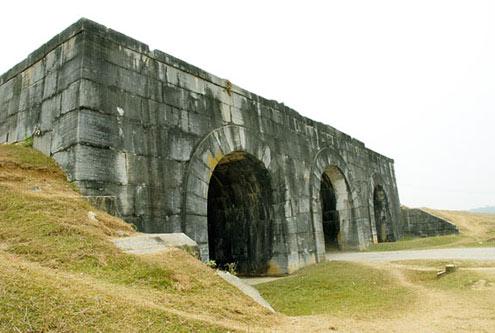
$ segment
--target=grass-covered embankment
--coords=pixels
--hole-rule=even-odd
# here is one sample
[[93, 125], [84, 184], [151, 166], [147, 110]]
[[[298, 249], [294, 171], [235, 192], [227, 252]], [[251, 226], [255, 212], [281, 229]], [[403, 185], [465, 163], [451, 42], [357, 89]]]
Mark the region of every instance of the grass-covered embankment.
[[[136, 256], [123, 253], [113, 245], [110, 239], [135, 233], [131, 226], [93, 207], [81, 197], [52, 160], [30, 148], [17, 145], [0, 145], [0, 331], [40, 332], [45, 331], [69, 332], [80, 331], [152, 331], [224, 331], [243, 330], [249, 327], [270, 327], [276, 318], [218, 277], [215, 272], [181, 250], [171, 250], [155, 256]], [[96, 213], [96, 220], [87, 215], [91, 211]]]

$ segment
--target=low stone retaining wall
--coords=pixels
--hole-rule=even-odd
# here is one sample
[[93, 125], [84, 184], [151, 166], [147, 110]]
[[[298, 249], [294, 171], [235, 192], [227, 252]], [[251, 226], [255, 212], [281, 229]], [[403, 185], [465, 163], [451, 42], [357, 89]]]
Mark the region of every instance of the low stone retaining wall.
[[401, 219], [402, 229], [405, 236], [427, 237], [434, 236], [456, 234], [460, 233], [457, 226], [450, 222], [437, 216], [435, 216], [421, 209], [412, 209], [405, 207], [401, 207]]

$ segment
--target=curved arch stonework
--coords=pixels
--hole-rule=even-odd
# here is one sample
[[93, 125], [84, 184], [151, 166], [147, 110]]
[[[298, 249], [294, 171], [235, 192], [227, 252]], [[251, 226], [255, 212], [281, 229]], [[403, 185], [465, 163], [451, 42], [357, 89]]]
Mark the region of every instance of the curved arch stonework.
[[[368, 200], [370, 220], [370, 226], [372, 238], [372, 243], [378, 243], [378, 236], [377, 223], [375, 213], [375, 205], [374, 198], [375, 190], [379, 187], [383, 190], [388, 201], [390, 206], [392, 204], [391, 197], [391, 192], [388, 188], [387, 184], [382, 176], [378, 173], [374, 173], [370, 178], [370, 183], [369, 187]], [[394, 238], [398, 239], [399, 235], [399, 231], [397, 227], [397, 223], [391, 223], [393, 230]], [[393, 207], [389, 207], [390, 219], [397, 219], [397, 217], [394, 217], [394, 211]]]
[[383, 180], [382, 178], [379, 174], [375, 173], [370, 177], [369, 191], [368, 196], [368, 200], [370, 220], [370, 226], [372, 238], [372, 242], [375, 244], [378, 243], [376, 224], [374, 210], [374, 189], [379, 185], [383, 185]]
[[242, 126], [230, 125], [216, 129], [208, 134], [197, 146], [191, 156], [188, 167], [185, 173], [184, 187], [182, 209], [182, 230], [198, 243], [202, 260], [209, 260], [208, 245], [207, 219], [208, 191], [210, 178], [215, 168], [218, 164], [225, 156], [235, 152], [241, 152], [249, 154], [261, 162], [269, 172], [272, 160], [270, 147], [256, 135]]
[[360, 199], [357, 190], [355, 189], [353, 177], [350, 169], [340, 154], [334, 149], [330, 147], [325, 147], [318, 152], [313, 159], [309, 185], [310, 186], [311, 206], [311, 214], [315, 243], [316, 257], [317, 261], [325, 261], [325, 242], [322, 223], [322, 217], [320, 195], [320, 188], [323, 175], [329, 167], [336, 167], [342, 174], [345, 180], [349, 196], [349, 219], [344, 221], [345, 225], [341, 225], [341, 233], [342, 249], [359, 248], [362, 241], [363, 235], [360, 233], [356, 223], [356, 213], [354, 208], [360, 206]]

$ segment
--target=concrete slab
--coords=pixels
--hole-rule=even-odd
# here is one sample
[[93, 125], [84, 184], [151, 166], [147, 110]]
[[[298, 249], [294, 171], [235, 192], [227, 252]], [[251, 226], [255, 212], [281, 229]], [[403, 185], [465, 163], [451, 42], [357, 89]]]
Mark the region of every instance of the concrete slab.
[[260, 294], [255, 288], [249, 285], [239, 278], [233, 275], [228, 272], [217, 270], [217, 274], [224, 279], [224, 280], [237, 288], [246, 295], [252, 299], [257, 303], [266, 308], [272, 312], [276, 312], [271, 306]]
[[157, 253], [172, 247], [183, 247], [185, 246], [197, 248], [197, 243], [193, 240], [183, 233], [165, 233], [163, 234], [140, 234], [136, 236], [114, 239], [113, 241], [116, 246], [126, 253], [135, 254], [150, 254]]

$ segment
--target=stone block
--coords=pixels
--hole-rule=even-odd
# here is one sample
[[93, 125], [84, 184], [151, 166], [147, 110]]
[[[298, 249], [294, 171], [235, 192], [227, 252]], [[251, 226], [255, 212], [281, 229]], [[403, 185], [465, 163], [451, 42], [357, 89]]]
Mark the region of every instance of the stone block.
[[207, 218], [206, 216], [191, 215], [187, 215], [186, 228], [184, 232], [191, 238], [200, 244], [207, 244], [208, 239]]
[[51, 72], [46, 75], [46, 76], [44, 80], [44, 86], [43, 99], [46, 99], [54, 95], [57, 91], [57, 80], [58, 72]]
[[146, 155], [146, 150], [144, 132], [144, 128], [140, 125], [134, 122], [125, 120], [120, 124], [122, 131], [118, 133], [123, 140], [123, 149], [128, 152], [138, 155]]
[[51, 98], [44, 101], [41, 106], [40, 127], [41, 132], [46, 131], [53, 129], [55, 119], [60, 116], [60, 107], [61, 95], [56, 95]]
[[73, 37], [64, 42], [61, 46], [61, 61], [64, 63], [69, 61], [73, 59], [81, 52], [82, 42], [82, 37], [81, 35], [77, 35]]
[[31, 136], [32, 132], [33, 131], [29, 131], [28, 125], [27, 123], [28, 119], [28, 115], [27, 111], [17, 112], [16, 116], [15, 129], [12, 133], [16, 135], [13, 138], [15, 143], [16, 142], [22, 141], [27, 137]]
[[75, 148], [76, 164], [75, 179], [79, 181], [97, 181], [121, 184], [126, 185], [128, 181], [126, 166], [126, 157], [124, 153], [119, 152], [108, 149], [99, 148], [90, 146], [78, 145]]
[[184, 102], [183, 89], [180, 88], [172, 85], [163, 85], [163, 102], [169, 105], [180, 109], [184, 109], [186, 105], [185, 104]]
[[132, 154], [127, 154], [127, 169], [129, 178], [128, 180], [130, 184], [144, 184], [149, 183], [148, 162], [148, 158], [144, 156], [140, 156]]
[[111, 147], [114, 149], [121, 149], [123, 140], [119, 134], [122, 128], [115, 117], [99, 113], [89, 110], [84, 109], [79, 112], [78, 128], [79, 126], [79, 142], [103, 147]]
[[54, 122], [53, 129], [53, 135], [51, 149], [52, 154], [71, 146], [78, 142], [78, 138], [77, 131], [73, 130], [78, 128], [78, 112], [70, 112], [61, 117]]
[[82, 66], [83, 66], [82, 56], [78, 56], [73, 58], [67, 62], [63, 63], [58, 71], [52, 73], [58, 73], [58, 77], [57, 88], [58, 92], [59, 92], [65, 89], [71, 84], [76, 81], [81, 79]]
[[134, 213], [139, 216], [140, 215], [149, 215], [151, 205], [150, 198], [149, 187], [144, 184], [140, 185], [135, 186], [134, 201]]
[[46, 73], [58, 70], [61, 61], [60, 56], [61, 52], [61, 48], [57, 47], [48, 53], [45, 57], [45, 64], [44, 68]]
[[203, 197], [200, 197], [193, 192], [187, 192], [186, 195], [186, 205], [185, 210], [188, 215], [192, 215], [207, 216], [207, 198]]
[[1, 85], [0, 86], [0, 101], [4, 102], [8, 102], [9, 101], [13, 98], [14, 94], [14, 92], [15, 78], [9, 80]]
[[172, 66], [167, 66], [166, 69], [166, 80], [169, 85], [178, 86], [179, 84], [179, 74], [180, 70]]
[[64, 171], [69, 181], [73, 181], [75, 178], [75, 155], [74, 148], [70, 148], [66, 150], [53, 153], [52, 157]]
[[21, 74], [22, 85], [23, 89], [24, 89], [43, 79], [44, 75], [44, 65], [43, 61], [40, 60], [32, 65], [33, 66], [29, 67], [24, 71]]
[[33, 148], [34, 148], [40, 151], [44, 154], [49, 156], [51, 155], [51, 151], [52, 133], [51, 131], [47, 132], [46, 132], [39, 136], [34, 136], [33, 141]]
[[170, 158], [174, 160], [181, 161], [189, 161], [194, 145], [194, 141], [192, 137], [188, 136], [175, 132], [169, 132], [168, 145], [168, 150], [170, 153]]
[[94, 82], [87, 80], [81, 80], [79, 90], [79, 106], [95, 110], [99, 110], [103, 111], [105, 110], [101, 110], [103, 105], [100, 99], [102, 94], [102, 92], [105, 88], [101, 87]]
[[113, 80], [117, 87], [131, 93], [138, 95], [142, 97], [147, 97], [146, 88], [147, 90], [147, 79], [145, 76], [135, 72], [115, 66], [109, 66], [108, 71], [114, 72], [118, 74], [118, 78]]

